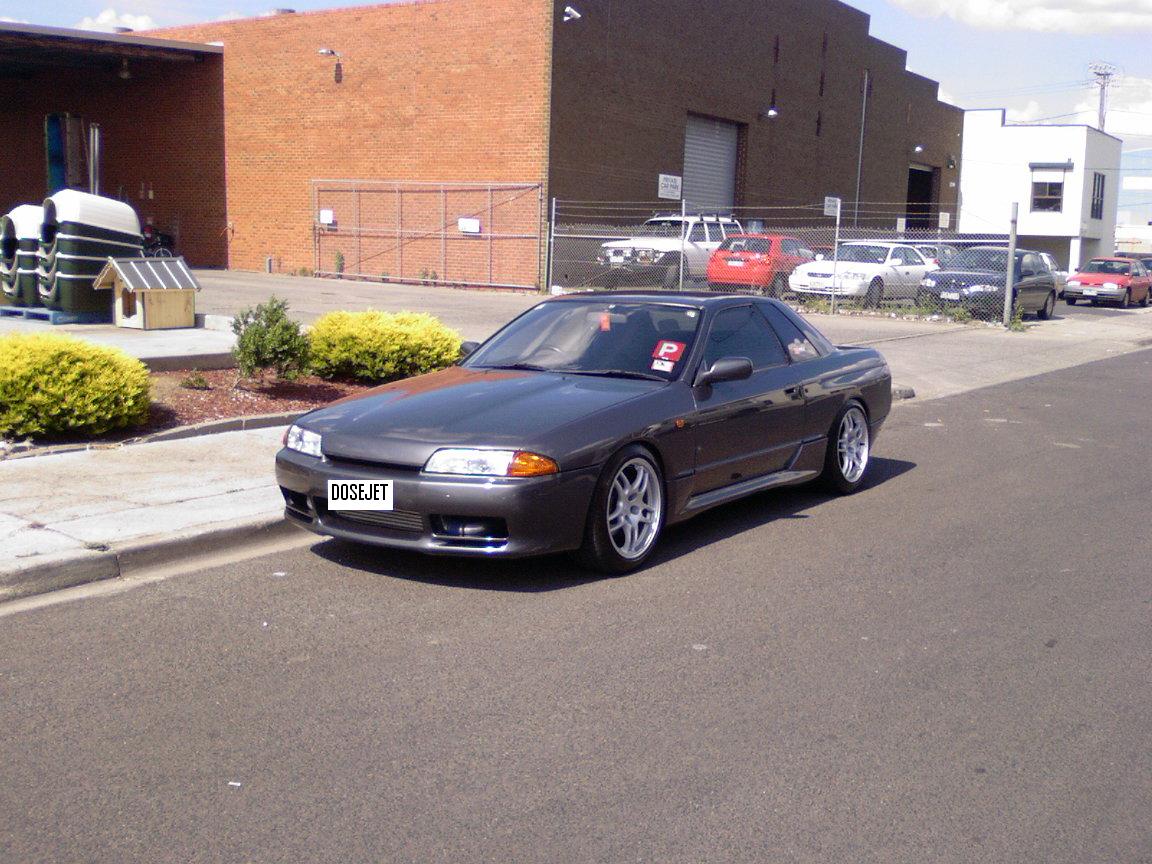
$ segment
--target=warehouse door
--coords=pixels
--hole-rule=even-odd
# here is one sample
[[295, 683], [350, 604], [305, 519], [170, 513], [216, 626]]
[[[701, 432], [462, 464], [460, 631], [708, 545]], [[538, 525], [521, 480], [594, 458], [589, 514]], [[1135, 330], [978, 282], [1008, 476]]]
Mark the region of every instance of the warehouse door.
[[700, 116], [688, 114], [686, 127], [683, 178], [683, 196], [689, 206], [700, 209], [730, 211], [734, 206], [739, 132], [737, 124]]

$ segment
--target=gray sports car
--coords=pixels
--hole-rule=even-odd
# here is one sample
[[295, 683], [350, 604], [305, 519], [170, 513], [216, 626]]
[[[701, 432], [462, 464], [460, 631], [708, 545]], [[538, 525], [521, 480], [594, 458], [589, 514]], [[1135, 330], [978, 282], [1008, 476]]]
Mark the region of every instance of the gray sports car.
[[449, 369], [389, 384], [304, 415], [289, 430], [275, 464], [289, 519], [322, 535], [435, 554], [514, 557], [577, 549], [588, 567], [617, 574], [639, 567], [651, 554], [663, 528], [723, 503], [763, 490], [821, 479], [835, 492], [851, 493], [865, 480], [871, 445], [891, 407], [891, 374], [882, 356], [871, 348], [837, 347], [788, 307], [772, 299], [712, 294], [613, 292], [551, 298], [524, 312], [481, 345], [465, 343], [465, 359]]

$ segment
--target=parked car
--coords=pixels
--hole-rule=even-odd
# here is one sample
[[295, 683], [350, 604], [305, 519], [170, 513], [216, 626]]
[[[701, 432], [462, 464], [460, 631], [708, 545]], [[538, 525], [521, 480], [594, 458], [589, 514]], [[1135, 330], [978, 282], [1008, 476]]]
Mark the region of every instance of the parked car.
[[945, 265], [946, 261], [959, 251], [955, 246], [943, 243], [919, 241], [911, 241], [908, 245], [913, 246], [931, 263], [941, 267]]
[[1065, 290], [1065, 301], [1071, 306], [1082, 300], [1086, 300], [1097, 306], [1102, 302], [1112, 302], [1125, 309], [1134, 302], [1147, 308], [1152, 280], [1148, 271], [1138, 259], [1117, 256], [1094, 258], [1082, 266], [1067, 282]]
[[1051, 254], [1044, 252], [1039, 252], [1040, 255], [1048, 269], [1052, 272], [1056, 286], [1058, 299], [1063, 299], [1068, 275], [1067, 271], [1061, 269], [1057, 261]]
[[737, 289], [750, 289], [776, 297], [782, 296], [787, 288], [787, 276], [799, 265], [814, 259], [813, 253], [795, 237], [772, 234], [734, 234], [727, 237], [709, 259], [707, 271], [708, 286], [714, 290]]
[[930, 263], [912, 246], [902, 243], [870, 241], [847, 241], [840, 244], [836, 262], [827, 258], [797, 267], [789, 278], [789, 289], [800, 294], [835, 295], [841, 298], [863, 299], [866, 305], [876, 307], [885, 298], [913, 298], [921, 281], [926, 272], [936, 269], [936, 265]]
[[645, 286], [671, 289], [679, 287], [681, 276], [681, 257], [683, 257], [683, 278], [685, 282], [705, 279], [710, 256], [730, 234], [743, 233], [742, 225], [734, 218], [718, 215], [692, 215], [670, 214], [655, 217], [646, 221], [637, 235], [625, 240], [607, 242], [601, 245], [597, 260], [600, 265], [608, 269], [603, 278], [604, 287]]
[[288, 520], [319, 534], [423, 553], [487, 558], [529, 556], [576, 549], [591, 567], [615, 574], [637, 568], [650, 556], [664, 527], [756, 492], [822, 478], [831, 490], [847, 495], [861, 486], [869, 469], [871, 446], [891, 408], [891, 375], [883, 357], [872, 348], [837, 347], [786, 305], [772, 299], [707, 293], [616, 292], [572, 295], [542, 301], [506, 325], [452, 368], [390, 384], [304, 415], [289, 428], [275, 462]]
[[[945, 307], [964, 307], [973, 313], [995, 317], [1001, 314], [1004, 306], [1007, 277], [1008, 249], [1000, 246], [984, 246], [965, 249], [949, 260], [948, 267], [930, 274], [923, 279], [917, 296], [919, 305]], [[1025, 312], [1045, 320], [1052, 317], [1056, 300], [1056, 280], [1037, 251], [1017, 249], [1015, 255], [1015, 280], [1013, 288], [1014, 302]]]

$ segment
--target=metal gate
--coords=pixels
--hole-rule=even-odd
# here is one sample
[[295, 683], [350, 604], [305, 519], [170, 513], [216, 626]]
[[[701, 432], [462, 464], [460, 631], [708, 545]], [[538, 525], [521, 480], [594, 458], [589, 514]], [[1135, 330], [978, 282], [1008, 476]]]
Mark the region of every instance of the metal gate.
[[540, 183], [424, 183], [404, 181], [311, 180], [314, 229], [314, 271], [319, 275], [342, 276], [391, 282], [530, 289], [540, 288], [545, 214]]
[[729, 211], [735, 204], [735, 187], [739, 134], [737, 124], [691, 114], [687, 118], [685, 137], [683, 197], [697, 207]]

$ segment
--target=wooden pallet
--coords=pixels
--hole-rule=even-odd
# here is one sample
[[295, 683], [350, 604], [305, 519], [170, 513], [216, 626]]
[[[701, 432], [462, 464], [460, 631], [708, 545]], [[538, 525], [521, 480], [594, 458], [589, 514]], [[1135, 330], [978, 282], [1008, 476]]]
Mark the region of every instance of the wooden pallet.
[[23, 318], [27, 320], [34, 320], [43, 321], [51, 325], [110, 323], [112, 319], [112, 312], [68, 312], [40, 307], [28, 307], [0, 306], [0, 318]]

